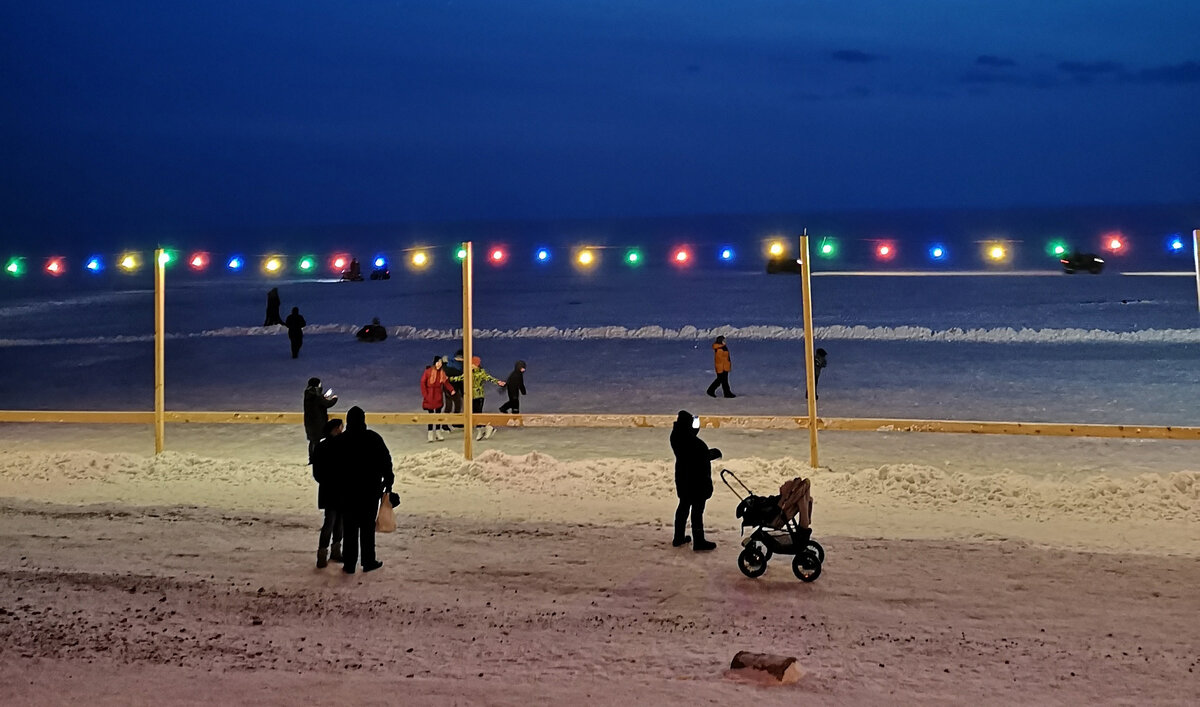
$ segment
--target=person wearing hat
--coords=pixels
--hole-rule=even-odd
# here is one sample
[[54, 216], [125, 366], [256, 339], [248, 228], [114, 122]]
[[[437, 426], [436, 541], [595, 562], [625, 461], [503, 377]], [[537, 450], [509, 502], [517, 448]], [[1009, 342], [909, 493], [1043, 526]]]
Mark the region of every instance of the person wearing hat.
[[308, 443], [308, 464], [313, 464], [313, 455], [316, 445], [324, 436], [324, 428], [329, 418], [327, 410], [337, 403], [338, 399], [331, 390], [323, 392], [321, 379], [317, 377], [311, 377], [303, 395], [304, 426]]
[[[713, 485], [711, 471], [711, 461], [722, 457], [721, 450], [708, 447], [698, 436], [699, 418], [692, 416], [688, 411], [680, 410], [670, 436], [670, 444], [675, 456], [675, 484], [679, 502], [674, 519], [673, 547], [680, 547], [692, 541], [694, 551], [701, 552], [715, 550], [716, 544], [704, 538], [703, 514], [706, 501], [713, 495]], [[685, 535], [689, 514], [691, 519], [692, 536]]]
[[288, 335], [291, 347], [291, 357], [296, 360], [303, 343], [303, 329], [306, 325], [306, 321], [299, 311], [298, 307], [293, 307], [291, 312], [286, 319], [284, 323], [288, 331]]
[[320, 531], [316, 567], [321, 568], [327, 567], [328, 561], [342, 562], [341, 547], [343, 536], [343, 526], [340, 497], [342, 480], [340, 464], [333, 449], [334, 441], [342, 432], [342, 420], [334, 418], [328, 421], [324, 426], [323, 439], [317, 444], [313, 454], [313, 478], [318, 484], [318, 508], [324, 511], [324, 520]]
[[[474, 413], [482, 413], [485, 399], [485, 384], [490, 381], [503, 388], [505, 383], [490, 375], [486, 370], [481, 368], [481, 359], [477, 356], [472, 356], [471, 363], [473, 372], [472, 391], [472, 407]], [[476, 441], [491, 437], [495, 431], [492, 425], [477, 425], [475, 429]], [[465, 376], [459, 375], [456, 380], [462, 381]], [[453, 382], [455, 377], [449, 378]]]
[[728, 380], [728, 376], [731, 369], [731, 360], [724, 336], [717, 336], [712, 345], [714, 353], [714, 365], [716, 377], [705, 392], [711, 397], [716, 397], [715, 392], [719, 385], [725, 398], [733, 398], [737, 396], [731, 392]]
[[[420, 383], [423, 410], [430, 413], [438, 413], [442, 412], [444, 401], [444, 394], [448, 391], [453, 391], [453, 387], [449, 381], [446, 373], [443, 369], [443, 360], [441, 356], [434, 356], [433, 361], [423, 372]], [[427, 429], [428, 442], [445, 440], [441, 425], [428, 424]]]
[[382, 438], [377, 432], [367, 429], [363, 409], [355, 405], [347, 412], [345, 431], [334, 439], [330, 451], [336, 457], [341, 473], [338, 496], [344, 529], [343, 572], [353, 574], [361, 554], [361, 566], [365, 573], [382, 567], [375, 554], [375, 524], [383, 493], [391, 493], [394, 479], [390, 453]]
[[499, 412], [506, 413], [520, 414], [520, 395], [527, 395], [523, 380], [523, 374], [527, 368], [524, 360], [519, 360], [515, 362], [513, 371], [506, 378], [504, 387], [508, 395], [508, 401], [500, 406]]

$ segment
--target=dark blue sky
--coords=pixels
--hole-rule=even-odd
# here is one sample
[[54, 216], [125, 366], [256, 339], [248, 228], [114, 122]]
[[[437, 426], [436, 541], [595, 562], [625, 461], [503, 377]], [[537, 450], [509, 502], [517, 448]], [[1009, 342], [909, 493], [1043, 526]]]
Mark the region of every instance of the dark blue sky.
[[323, 2], [200, 2], [6, 2], [0, 10], [0, 202], [5, 242], [277, 225], [887, 208], [1181, 202], [1200, 200], [1200, 3], [1193, 0], [862, 0], [631, 0]]

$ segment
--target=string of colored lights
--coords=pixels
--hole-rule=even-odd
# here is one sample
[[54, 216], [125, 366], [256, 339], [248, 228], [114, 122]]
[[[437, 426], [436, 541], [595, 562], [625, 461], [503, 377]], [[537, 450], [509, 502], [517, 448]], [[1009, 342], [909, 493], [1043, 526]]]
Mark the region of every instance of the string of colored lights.
[[[260, 271], [268, 276], [290, 272], [316, 275], [324, 270], [339, 276], [351, 269], [356, 258], [349, 253], [339, 252], [322, 259], [312, 253], [293, 257], [280, 253], [249, 255], [234, 253], [217, 257], [208, 251], [194, 251], [184, 256], [180, 250], [168, 249], [163, 252], [167, 268], [181, 262], [194, 271], [206, 271], [216, 262], [232, 273], [244, 272], [255, 261]], [[598, 266], [605, 251], [620, 252], [620, 262], [629, 267], [643, 266], [647, 259], [639, 247], [582, 245], [560, 249], [570, 252], [570, 261], [577, 267], [585, 269]], [[111, 256], [93, 254], [82, 260], [82, 269], [93, 274], [103, 273], [111, 263], [120, 272], [133, 273], [141, 269], [147, 260], [141, 251], [127, 251]], [[1012, 261], [1019, 241], [997, 239], [980, 242], [979, 255], [983, 261], [998, 264]], [[441, 247], [414, 247], [395, 251], [409, 270], [420, 271], [432, 265]], [[897, 258], [905, 244], [889, 239], [866, 239], [857, 241], [871, 243], [871, 256], [884, 264]], [[834, 262], [844, 253], [838, 237], [815, 237], [815, 257]], [[59, 255], [31, 259], [41, 263], [41, 271], [53, 277], [62, 276], [70, 270], [68, 257]], [[697, 261], [696, 248], [690, 245], [676, 245], [667, 252], [667, 262], [683, 268]], [[1131, 249], [1129, 240], [1120, 233], [1108, 233], [1100, 239], [1101, 249], [1116, 256]], [[766, 239], [763, 254], [772, 261], [790, 257], [788, 242], [782, 239]], [[952, 250], [946, 243], [936, 242], [922, 246], [931, 264], [950, 261]], [[12, 277], [21, 277], [28, 272], [31, 258], [11, 255], [7, 260], [4, 272]], [[1167, 254], [1182, 255], [1188, 252], [1190, 243], [1178, 232], [1165, 237], [1164, 244]], [[511, 252], [503, 246], [493, 246], [484, 250], [486, 263], [501, 267], [510, 261]], [[377, 253], [367, 260], [372, 277], [388, 275], [391, 261], [385, 253]], [[1046, 256], [1057, 259], [1077, 250], [1063, 239], [1053, 239], [1045, 245]], [[717, 263], [733, 263], [738, 259], [734, 245], [722, 244], [711, 250]], [[555, 261], [555, 250], [548, 246], [538, 246], [532, 252], [532, 262], [543, 265]], [[465, 249], [455, 246], [450, 249], [450, 256], [459, 260], [465, 257]]]

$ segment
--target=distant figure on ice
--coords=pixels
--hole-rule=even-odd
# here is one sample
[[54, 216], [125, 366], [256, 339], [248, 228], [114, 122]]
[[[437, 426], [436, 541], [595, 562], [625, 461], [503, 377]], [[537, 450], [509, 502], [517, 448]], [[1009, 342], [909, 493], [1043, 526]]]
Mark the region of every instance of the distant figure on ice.
[[[679, 502], [675, 515], [672, 545], [677, 548], [692, 541], [694, 552], [714, 550], [716, 545], [704, 538], [703, 515], [705, 503], [712, 495], [711, 461], [722, 457], [720, 450], [715, 448], [710, 449], [698, 436], [699, 418], [681, 410], [671, 432], [670, 443], [675, 456], [675, 483]], [[689, 511], [693, 536], [685, 535]]]
[[342, 272], [342, 279], [349, 281], [362, 281], [361, 267], [356, 258], [352, 258], [352, 259], [347, 270]]
[[288, 330], [288, 335], [291, 346], [291, 357], [294, 359], [298, 358], [298, 355], [303, 342], [303, 329], [306, 325], [305, 319], [299, 312], [298, 307], [293, 307], [291, 312], [284, 323]]
[[[427, 366], [422, 375], [420, 383], [420, 388], [422, 396], [422, 407], [425, 412], [434, 413], [441, 413], [444, 405], [444, 395], [449, 391], [453, 392], [453, 387], [449, 381], [446, 373], [443, 369], [443, 359], [439, 356], [435, 356], [431, 365]], [[427, 429], [427, 436], [428, 442], [443, 441], [445, 438], [440, 425], [428, 424]]]
[[316, 446], [312, 455], [313, 477], [318, 484], [318, 509], [324, 510], [324, 520], [320, 531], [316, 567], [325, 568], [330, 559], [336, 563], [342, 561], [341, 546], [343, 535], [343, 525], [340, 511], [339, 486], [341, 482], [341, 468], [333, 447], [333, 440], [342, 433], [342, 420], [332, 419], [325, 423], [322, 432], [322, 439]]
[[353, 574], [361, 553], [361, 565], [365, 573], [382, 567], [375, 554], [375, 525], [382, 494], [391, 492], [394, 480], [390, 453], [380, 434], [366, 428], [364, 411], [356, 405], [348, 411], [346, 417], [346, 430], [333, 441], [332, 450], [339, 462], [343, 481], [338, 492], [344, 528], [343, 572]]
[[519, 399], [522, 394], [527, 395], [523, 380], [523, 374], [526, 369], [526, 363], [522, 359], [515, 362], [513, 371], [508, 375], [504, 386], [508, 396], [508, 401], [499, 408], [499, 412], [518, 414], [520, 413], [520, 404]]
[[[816, 390], [821, 372], [827, 365], [827, 352], [822, 348], [817, 348], [814, 353], [814, 390]], [[819, 391], [815, 398], [819, 400]], [[806, 390], [805, 397], [807, 400], [808, 395]]]
[[[461, 368], [463, 360], [463, 353], [460, 348], [455, 353], [452, 361], [444, 361], [444, 369], [451, 383], [452, 388], [451, 392], [445, 392], [443, 410], [447, 413], [461, 414], [463, 409], [463, 369]], [[443, 426], [443, 430], [450, 431], [450, 426]], [[455, 428], [461, 428], [463, 425], [455, 425]]]
[[356, 333], [356, 337], [359, 341], [370, 342], [379, 342], [384, 341], [387, 337], [386, 328], [381, 325], [379, 318], [372, 319], [372, 323], [364, 326]]
[[334, 405], [338, 399], [333, 393], [332, 389], [324, 392], [320, 378], [313, 377], [308, 380], [308, 384], [303, 395], [304, 426], [308, 443], [308, 463], [312, 465], [314, 452], [317, 443], [325, 437], [325, 426], [328, 420], [328, 409]]
[[712, 347], [714, 351], [714, 365], [716, 377], [707, 390], [707, 396], [716, 397], [715, 392], [718, 386], [722, 387], [723, 397], [728, 398], [733, 398], [737, 396], [731, 392], [728, 380], [728, 376], [731, 369], [731, 360], [724, 336], [719, 336], [713, 341]]
[[[490, 381], [502, 387], [506, 384], [492, 376], [485, 370], [480, 367], [481, 361], [480, 357], [472, 356], [471, 363], [473, 373], [472, 390], [473, 395], [472, 406], [474, 413], [482, 413], [485, 399], [485, 384]], [[492, 425], [477, 426], [475, 428], [476, 441], [491, 437], [495, 433]], [[460, 382], [465, 377], [461, 375], [457, 377]]]
[[263, 326], [281, 325], [284, 323], [280, 315], [280, 309], [281, 303], [278, 288], [272, 288], [267, 295], [266, 316]]

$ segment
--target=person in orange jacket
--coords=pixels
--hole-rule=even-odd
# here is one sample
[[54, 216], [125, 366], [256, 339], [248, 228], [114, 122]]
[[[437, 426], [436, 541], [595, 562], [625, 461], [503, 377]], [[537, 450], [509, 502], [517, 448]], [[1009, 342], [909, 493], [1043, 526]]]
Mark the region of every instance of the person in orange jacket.
[[728, 380], [728, 376], [731, 369], [731, 359], [724, 336], [717, 336], [712, 345], [714, 352], [714, 365], [716, 377], [707, 390], [707, 396], [716, 397], [715, 391], [719, 385], [722, 389], [723, 396], [727, 398], [733, 398], [737, 396], [731, 392]]

